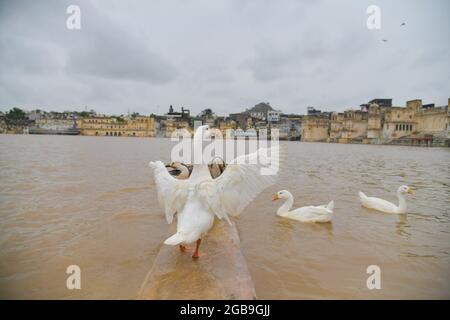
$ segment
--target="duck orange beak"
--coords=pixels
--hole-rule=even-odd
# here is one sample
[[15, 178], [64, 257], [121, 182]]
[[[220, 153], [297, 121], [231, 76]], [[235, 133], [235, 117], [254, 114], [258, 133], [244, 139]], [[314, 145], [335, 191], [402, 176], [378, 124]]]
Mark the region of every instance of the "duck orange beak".
[[415, 191], [411, 188], [408, 188], [408, 189], [407, 193], [413, 195], [415, 195]]
[[279, 199], [278, 194], [274, 194], [272, 197], [272, 201], [280, 200]]

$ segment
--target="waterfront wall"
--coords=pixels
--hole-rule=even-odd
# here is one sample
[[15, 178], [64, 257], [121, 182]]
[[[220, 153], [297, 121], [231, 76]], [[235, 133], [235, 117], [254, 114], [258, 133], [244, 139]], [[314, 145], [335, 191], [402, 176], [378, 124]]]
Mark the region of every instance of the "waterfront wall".
[[[136, 299], [224, 299], [229, 300], [256, 299], [255, 289], [243, 255], [241, 251], [239, 236], [234, 225], [230, 226], [226, 222], [216, 219], [214, 226], [202, 242], [200, 249], [200, 257], [197, 261], [191, 258], [192, 252], [180, 252], [177, 246], [162, 245], [158, 254], [148, 274], [144, 280]], [[175, 232], [174, 226], [171, 231]]]

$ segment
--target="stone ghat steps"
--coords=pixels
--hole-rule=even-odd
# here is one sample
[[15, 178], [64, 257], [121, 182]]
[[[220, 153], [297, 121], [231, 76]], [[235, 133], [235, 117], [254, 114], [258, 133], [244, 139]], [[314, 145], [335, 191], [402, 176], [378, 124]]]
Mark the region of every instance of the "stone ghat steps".
[[438, 146], [450, 146], [450, 137], [448, 132], [440, 132], [433, 135], [433, 145]]
[[386, 141], [384, 141], [384, 144], [402, 145], [411, 146], [426, 146], [441, 147], [450, 146], [450, 138], [447, 132], [420, 132], [393, 139]]
[[[256, 299], [255, 289], [243, 255], [241, 251], [239, 237], [235, 226], [216, 219], [214, 226], [202, 242], [200, 249], [200, 258], [196, 260], [191, 259], [192, 252], [181, 252], [177, 246], [162, 245], [158, 254], [138, 293], [137, 299], [174, 299], [179, 300], [188, 299], [229, 300]], [[173, 225], [173, 232], [176, 232]], [[189, 246], [193, 249], [193, 245]]]

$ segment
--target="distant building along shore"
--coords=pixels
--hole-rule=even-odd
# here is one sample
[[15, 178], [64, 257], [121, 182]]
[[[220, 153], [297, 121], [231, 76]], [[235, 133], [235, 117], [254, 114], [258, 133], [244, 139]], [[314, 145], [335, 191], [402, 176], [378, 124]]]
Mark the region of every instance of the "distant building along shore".
[[96, 136], [133, 137], [171, 137], [173, 132], [178, 129], [185, 129], [192, 133], [195, 120], [220, 130], [224, 136], [228, 129], [234, 130], [234, 137], [254, 137], [260, 129], [266, 129], [269, 135], [272, 129], [278, 129], [280, 140], [299, 140], [307, 142], [323, 142], [414, 145], [433, 146], [450, 146], [450, 97], [446, 106], [437, 106], [433, 104], [424, 104], [419, 99], [408, 101], [404, 107], [392, 105], [392, 99], [374, 99], [356, 109], [349, 109], [343, 112], [325, 112], [309, 106], [306, 115], [285, 114], [280, 110], [274, 108], [267, 102], [262, 102], [239, 113], [233, 113], [228, 116], [217, 116], [209, 107], [196, 116], [192, 116], [189, 109], [181, 107], [181, 111], [176, 111], [171, 105], [166, 114], [145, 116], [136, 113], [124, 116], [101, 115], [92, 110], [80, 112], [49, 112], [38, 110], [26, 112], [16, 107], [6, 113], [0, 112], [0, 133], [58, 134]]
[[423, 105], [420, 99], [407, 101], [406, 107], [392, 106], [392, 99], [375, 99], [366, 104], [362, 104], [359, 110], [348, 110], [341, 113], [334, 112], [328, 113], [316, 113], [308, 115], [303, 119], [302, 134], [302, 141], [319, 141], [328, 142], [351, 143], [392, 144], [449, 146], [450, 136], [450, 98], [446, 106], [437, 107], [433, 104]]

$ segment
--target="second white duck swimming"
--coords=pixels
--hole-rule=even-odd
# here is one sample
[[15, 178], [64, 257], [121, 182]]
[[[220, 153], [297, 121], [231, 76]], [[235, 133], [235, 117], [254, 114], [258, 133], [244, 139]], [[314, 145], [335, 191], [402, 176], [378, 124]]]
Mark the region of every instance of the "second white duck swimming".
[[328, 205], [314, 206], [307, 206], [303, 207], [290, 211], [292, 207], [294, 201], [293, 196], [288, 190], [283, 190], [278, 192], [273, 196], [272, 201], [281, 199], [286, 200], [284, 204], [277, 210], [277, 215], [288, 218], [296, 220], [303, 222], [330, 222], [332, 218], [334, 206], [334, 200], [330, 201]]
[[359, 191], [359, 196], [362, 206], [379, 211], [387, 213], [401, 214], [406, 213], [406, 203], [405, 194], [414, 194], [413, 190], [409, 186], [403, 185], [398, 188], [397, 193], [399, 204], [398, 206], [386, 200], [374, 197], [370, 197], [366, 196], [363, 192]]

